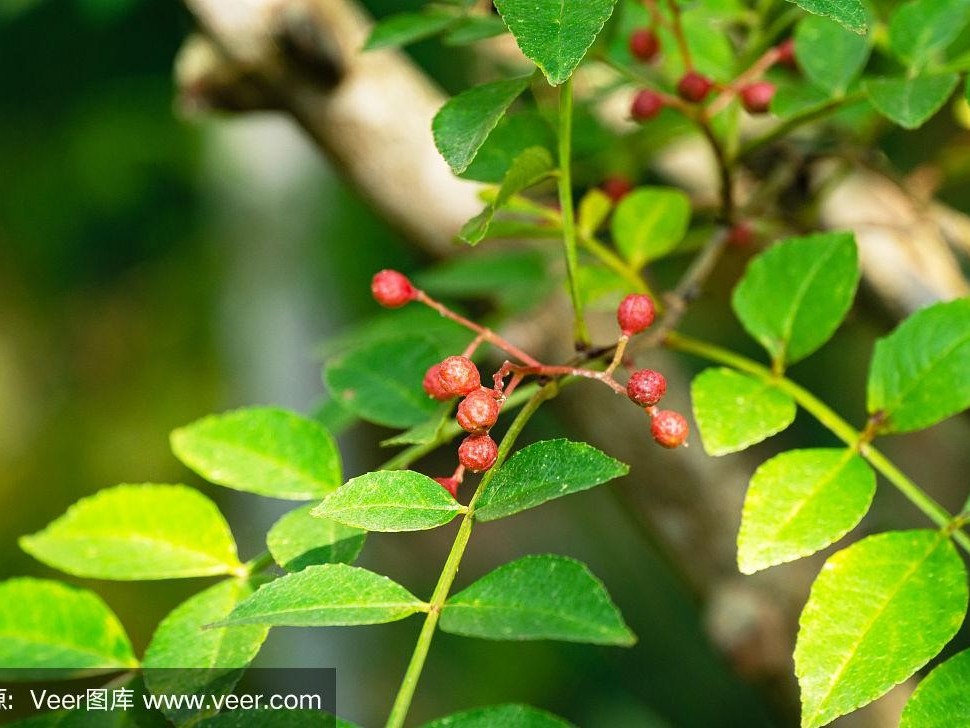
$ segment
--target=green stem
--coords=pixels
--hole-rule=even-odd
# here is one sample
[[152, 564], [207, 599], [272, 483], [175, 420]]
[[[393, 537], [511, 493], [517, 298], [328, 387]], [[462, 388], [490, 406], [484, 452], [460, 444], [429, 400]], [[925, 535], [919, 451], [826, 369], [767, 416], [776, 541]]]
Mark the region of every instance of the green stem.
[[593, 237], [589, 236], [581, 236], [580, 241], [583, 247], [608, 268], [612, 270], [629, 283], [636, 293], [648, 293], [655, 302], [659, 300], [641, 276], [617, 255]]
[[264, 551], [249, 561], [244, 564], [246, 575], [253, 575], [263, 571], [273, 565], [274, 561], [272, 556], [269, 551]]
[[577, 274], [578, 269], [577, 238], [572, 196], [571, 162], [573, 100], [572, 78], [561, 86], [559, 99], [558, 140], [559, 165], [558, 186], [562, 220], [563, 242], [570, 293], [575, 316], [574, 334], [577, 345], [582, 348], [589, 347], [590, 337], [583, 314]]
[[443, 607], [456, 576], [470, 537], [473, 525], [475, 504], [506, 458], [525, 425], [543, 403], [557, 394], [558, 384], [552, 381], [535, 392], [515, 418], [500, 445], [496, 462], [486, 473], [481, 480], [462, 520], [454, 542], [431, 598], [430, 606], [409, 663], [386, 724], [386, 728], [402, 728], [420, 678]]
[[[901, 471], [884, 455], [865, 440], [860, 432], [847, 422], [826, 404], [801, 386], [754, 361], [736, 353], [713, 344], [672, 332], [666, 338], [665, 345], [671, 349], [696, 355], [714, 362], [724, 364], [751, 375], [789, 395], [806, 411], [846, 444], [859, 450], [860, 454], [904, 496], [937, 526], [948, 530], [955, 519], [951, 514]], [[951, 533], [955, 541], [970, 554], [970, 536], [960, 531]]]

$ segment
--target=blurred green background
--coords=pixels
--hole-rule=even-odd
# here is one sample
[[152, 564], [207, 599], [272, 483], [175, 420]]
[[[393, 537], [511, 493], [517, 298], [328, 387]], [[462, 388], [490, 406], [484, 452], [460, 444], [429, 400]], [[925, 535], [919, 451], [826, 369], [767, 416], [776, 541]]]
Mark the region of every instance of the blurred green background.
[[[200, 483], [169, 454], [168, 431], [210, 412], [247, 404], [276, 404], [312, 413], [323, 399], [318, 345], [343, 327], [375, 312], [366, 287], [373, 270], [391, 265], [415, 271], [425, 260], [377, 220], [287, 122], [268, 116], [186, 123], [174, 107], [171, 71], [174, 55], [192, 26], [178, 3], [149, 0], [1, 0], [0, 15], [0, 538], [1, 577], [27, 574], [58, 577], [17, 550], [16, 537], [38, 530], [84, 494], [121, 482], [190, 482], [217, 500], [230, 519], [245, 559], [261, 551], [264, 531], [288, 507]], [[463, 573], [473, 576], [526, 552], [560, 551], [586, 560], [612, 591], [641, 642], [630, 651], [552, 644], [493, 644], [444, 635], [438, 636], [413, 711], [417, 720], [488, 702], [527, 701], [589, 726], [752, 726], [789, 723], [792, 713], [761, 699], [759, 688], [739, 682], [704, 638], [695, 597], [613, 499], [591, 493], [490, 528], [475, 539]], [[383, 721], [419, 627], [414, 620], [371, 629], [275, 630], [259, 660], [265, 666], [337, 666], [340, 713], [367, 726]], [[361, 564], [384, 571], [421, 594], [432, 587], [452, 533], [372, 537]], [[165, 613], [203, 585], [194, 581], [141, 584], [89, 583], [120, 615], [140, 651]], [[856, 320], [824, 357], [843, 363], [847, 351], [859, 350], [843, 380], [816, 376], [819, 390], [852, 416], [862, 409], [859, 391], [846, 383], [862, 381], [869, 342], [882, 323]], [[451, 50], [429, 41], [412, 53], [450, 91], [466, 85], [465, 70]], [[356, 425], [341, 436], [349, 476], [380, 463], [376, 429]], [[568, 433], [554, 412], [538, 420], [530, 438]], [[899, 447], [902, 464], [920, 470], [926, 441]], [[699, 317], [711, 331], [724, 331], [727, 318], [712, 305]], [[961, 422], [941, 431], [945, 444], [965, 442], [967, 427]], [[370, 1], [370, 10], [381, 15], [420, 3]], [[880, 512], [889, 524], [914, 519], [891, 503]], [[964, 451], [941, 477], [970, 470]], [[809, 422], [788, 439], [820, 436]], [[738, 258], [727, 266], [723, 288], [744, 262]], [[811, 385], [812, 368], [794, 372]]]

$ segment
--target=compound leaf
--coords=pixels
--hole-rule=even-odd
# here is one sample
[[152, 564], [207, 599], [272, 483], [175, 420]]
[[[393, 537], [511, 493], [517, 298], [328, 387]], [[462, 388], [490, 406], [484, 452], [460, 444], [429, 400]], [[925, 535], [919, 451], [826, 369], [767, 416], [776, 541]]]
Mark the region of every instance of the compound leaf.
[[276, 563], [288, 571], [299, 571], [307, 566], [326, 563], [353, 563], [362, 549], [366, 536], [366, 531], [312, 515], [313, 505], [306, 505], [287, 513], [274, 524], [267, 535], [267, 546]]

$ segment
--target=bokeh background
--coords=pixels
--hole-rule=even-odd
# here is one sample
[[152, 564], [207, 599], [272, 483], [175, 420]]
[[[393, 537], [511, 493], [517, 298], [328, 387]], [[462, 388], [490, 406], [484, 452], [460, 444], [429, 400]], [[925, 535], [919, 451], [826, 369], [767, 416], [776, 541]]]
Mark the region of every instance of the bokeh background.
[[[211, 412], [249, 404], [273, 404], [316, 413], [326, 398], [320, 375], [322, 345], [339, 331], [376, 312], [366, 286], [374, 270], [392, 266], [412, 271], [430, 263], [378, 219], [287, 120], [271, 115], [187, 121], [175, 106], [171, 64], [192, 23], [178, 3], [149, 0], [0, 0], [0, 575], [56, 575], [17, 550], [17, 536], [38, 530], [83, 495], [122, 482], [189, 482], [218, 501], [234, 528], [244, 559], [261, 551], [264, 532], [290, 506], [205, 485], [179, 464], [168, 450], [168, 431]], [[570, 498], [476, 534], [461, 578], [470, 578], [523, 553], [557, 551], [586, 560], [607, 584], [641, 641], [630, 651], [547, 643], [506, 645], [438, 635], [412, 714], [418, 720], [489, 702], [527, 701], [589, 726], [747, 726], [792, 724], [791, 704], [772, 697], [772, 685], [741, 679], [705, 636], [703, 604], [655, 539], [618, 499], [600, 491]], [[274, 631], [258, 661], [263, 666], [337, 666], [340, 714], [368, 726], [383, 721], [420, 625], [413, 620], [376, 628]], [[792, 373], [857, 421], [864, 411], [862, 387], [871, 340], [893, 323], [884, 307], [864, 297], [863, 306], [830, 347]], [[956, 510], [970, 467], [966, 418], [887, 445], [904, 469]], [[372, 536], [360, 563], [388, 573], [420, 594], [430, 592], [452, 533]], [[199, 581], [132, 584], [69, 580], [98, 590], [120, 616], [140, 652], [164, 614], [204, 585]], [[449, 92], [468, 85], [471, 65], [468, 54], [430, 41], [411, 48], [412, 56]], [[723, 296], [747, 259], [740, 252], [727, 262], [691, 325], [720, 337], [737, 329], [724, 311]], [[348, 476], [373, 468], [383, 457], [376, 444], [386, 432], [356, 424], [340, 435]], [[572, 394], [533, 424], [528, 438], [571, 434], [570, 409], [583, 405], [582, 394]], [[923, 523], [918, 515], [882, 489], [868, 529]], [[826, 434], [800, 416], [796, 429], [754, 453], [757, 459], [795, 443], [828, 442]], [[947, 197], [959, 205], [967, 201], [960, 155], [949, 157]], [[621, 487], [647, 498], [651, 478], [666, 477], [663, 462], [655, 472], [635, 471]], [[421, 5], [417, 2], [373, 0], [365, 3], [377, 16]], [[961, 140], [950, 119], [922, 136]], [[894, 154], [920, 147], [892, 135], [881, 140]], [[608, 450], [614, 433], [581, 433]], [[688, 363], [678, 383], [685, 389], [693, 363]], [[736, 332], [734, 344], [754, 349]]]

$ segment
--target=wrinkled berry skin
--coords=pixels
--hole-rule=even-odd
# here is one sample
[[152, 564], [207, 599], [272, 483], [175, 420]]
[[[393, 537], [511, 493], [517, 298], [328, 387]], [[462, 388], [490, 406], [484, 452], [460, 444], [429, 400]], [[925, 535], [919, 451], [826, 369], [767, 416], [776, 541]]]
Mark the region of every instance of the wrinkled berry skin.
[[666, 392], [667, 384], [665, 377], [658, 371], [647, 369], [634, 371], [629, 380], [627, 386], [627, 392], [630, 399], [635, 403], [644, 407], [653, 407], [659, 402]]
[[494, 465], [498, 455], [498, 447], [494, 440], [487, 434], [473, 434], [465, 438], [458, 449], [459, 462], [467, 469], [476, 473], [486, 471]]
[[430, 398], [440, 401], [447, 401], [454, 396], [444, 389], [439, 376], [440, 364], [435, 364], [427, 370], [422, 383], [423, 388]]
[[476, 366], [469, 358], [462, 356], [450, 356], [439, 364], [438, 375], [442, 390], [452, 396], [464, 396], [479, 388], [481, 384], [480, 375]]
[[635, 121], [642, 122], [655, 118], [661, 111], [665, 105], [663, 98], [658, 94], [650, 90], [641, 90], [634, 98], [631, 108], [631, 116]]
[[644, 62], [650, 62], [656, 58], [660, 49], [660, 42], [655, 32], [649, 28], [638, 28], [632, 32], [629, 38], [629, 49], [632, 55], [637, 59]]
[[460, 483], [455, 478], [449, 477], [437, 477], [433, 479], [449, 492], [453, 497], [457, 497], [457, 493]]
[[500, 409], [499, 405], [492, 393], [484, 389], [479, 389], [467, 395], [460, 403], [457, 412], [457, 421], [462, 428], [470, 433], [483, 432], [491, 428], [497, 420]]
[[612, 200], [614, 204], [619, 202], [634, 189], [634, 184], [627, 178], [620, 176], [612, 176], [602, 181], [600, 189]]
[[747, 111], [752, 114], [763, 114], [769, 111], [770, 105], [776, 91], [776, 87], [772, 82], [762, 81], [747, 85], [741, 89], [740, 96], [742, 104]]
[[663, 447], [673, 449], [679, 447], [684, 444], [689, 433], [689, 427], [684, 417], [678, 413], [670, 410], [662, 410], [654, 414], [651, 425], [651, 433], [655, 441]]
[[374, 275], [371, 285], [371, 290], [374, 298], [381, 305], [388, 308], [400, 308], [415, 298], [416, 290], [407, 277], [397, 271], [385, 269], [380, 271]]
[[641, 332], [650, 326], [654, 321], [656, 313], [654, 304], [651, 298], [645, 294], [630, 294], [623, 299], [619, 305], [617, 312], [617, 320], [623, 334], [630, 336]]
[[694, 103], [698, 103], [704, 100], [712, 89], [714, 84], [712, 80], [701, 74], [695, 71], [688, 71], [680, 80], [677, 86], [678, 95], [686, 101]]

